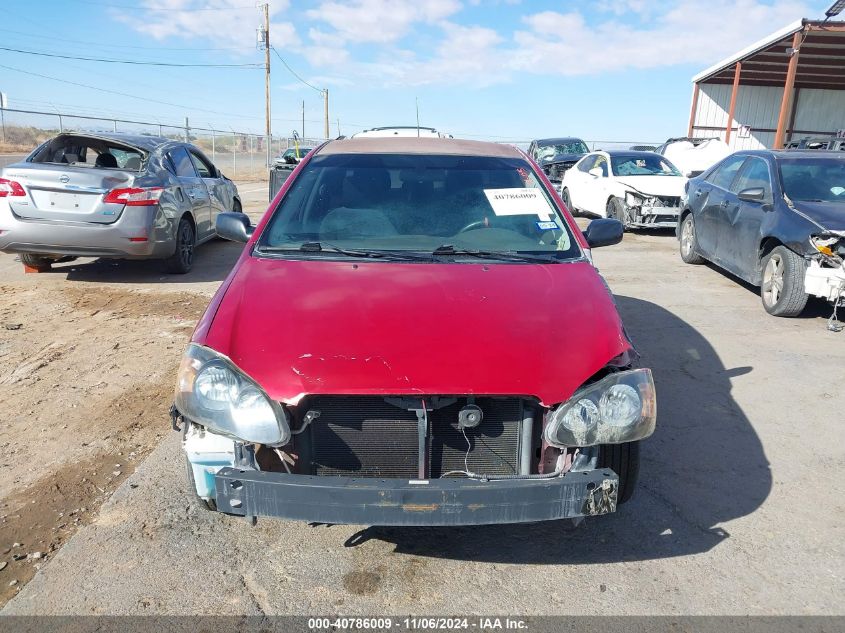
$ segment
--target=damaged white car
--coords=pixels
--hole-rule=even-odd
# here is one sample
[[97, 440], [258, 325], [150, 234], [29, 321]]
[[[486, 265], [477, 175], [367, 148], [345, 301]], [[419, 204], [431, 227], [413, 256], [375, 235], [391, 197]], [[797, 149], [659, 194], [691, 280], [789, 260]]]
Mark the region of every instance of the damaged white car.
[[621, 151], [599, 151], [588, 154], [564, 174], [560, 195], [572, 213], [580, 212], [595, 216], [614, 218], [622, 222], [625, 228], [672, 228], [676, 226], [686, 179], [669, 160], [654, 152]]

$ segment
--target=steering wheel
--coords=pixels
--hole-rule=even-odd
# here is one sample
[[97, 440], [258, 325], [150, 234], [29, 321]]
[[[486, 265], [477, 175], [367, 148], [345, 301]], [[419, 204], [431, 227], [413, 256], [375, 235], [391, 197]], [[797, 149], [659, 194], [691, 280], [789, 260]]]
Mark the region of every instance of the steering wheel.
[[484, 228], [490, 228], [491, 224], [489, 218], [484, 217], [484, 219], [473, 221], [469, 223], [459, 230], [456, 234], [458, 234], [473, 230]]

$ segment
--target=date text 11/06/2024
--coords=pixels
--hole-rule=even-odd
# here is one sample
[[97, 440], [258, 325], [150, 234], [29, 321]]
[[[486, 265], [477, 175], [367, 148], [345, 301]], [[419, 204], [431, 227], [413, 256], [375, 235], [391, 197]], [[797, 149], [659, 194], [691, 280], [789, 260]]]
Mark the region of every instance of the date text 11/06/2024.
[[482, 631], [503, 630], [528, 630], [528, 625], [526, 621], [518, 618], [480, 616], [475, 618], [459, 617], [405, 617], [401, 618], [381, 617], [347, 617], [325, 618], [308, 618], [308, 630], [388, 630], [392, 629], [401, 630], [478, 630]]

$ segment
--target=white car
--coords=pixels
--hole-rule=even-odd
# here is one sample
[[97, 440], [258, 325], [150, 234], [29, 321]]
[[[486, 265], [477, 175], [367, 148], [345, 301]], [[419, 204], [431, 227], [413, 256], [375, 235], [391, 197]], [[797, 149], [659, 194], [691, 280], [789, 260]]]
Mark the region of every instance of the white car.
[[565, 172], [561, 187], [561, 195], [565, 203], [573, 213], [579, 212], [601, 217], [615, 218], [623, 222], [625, 228], [672, 228], [676, 226], [686, 180], [672, 163], [657, 153], [625, 150], [613, 151], [599, 151], [588, 154]]

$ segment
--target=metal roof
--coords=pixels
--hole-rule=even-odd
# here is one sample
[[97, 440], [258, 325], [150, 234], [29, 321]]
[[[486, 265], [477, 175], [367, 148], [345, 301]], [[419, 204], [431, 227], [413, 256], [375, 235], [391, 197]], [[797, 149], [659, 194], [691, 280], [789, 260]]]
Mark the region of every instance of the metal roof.
[[343, 154], [417, 154], [440, 155], [478, 156], [517, 158], [522, 156], [519, 150], [512, 146], [503, 144], [459, 139], [415, 137], [369, 137], [334, 140], [327, 143], [317, 150], [319, 155]]
[[788, 50], [792, 48], [795, 34], [802, 33], [794, 87], [833, 89], [845, 89], [845, 21], [817, 21], [802, 19], [753, 44], [693, 77], [693, 83], [724, 84], [733, 83], [735, 63], [741, 62], [741, 85], [776, 86], [781, 87], [785, 84], [790, 57]]
[[178, 142], [168, 138], [149, 135], [138, 135], [126, 133], [114, 132], [69, 132], [63, 133], [57, 136], [67, 136], [105, 140], [109, 140], [130, 145], [145, 150], [151, 151], [164, 144], [174, 142]]

